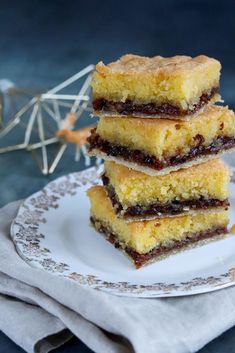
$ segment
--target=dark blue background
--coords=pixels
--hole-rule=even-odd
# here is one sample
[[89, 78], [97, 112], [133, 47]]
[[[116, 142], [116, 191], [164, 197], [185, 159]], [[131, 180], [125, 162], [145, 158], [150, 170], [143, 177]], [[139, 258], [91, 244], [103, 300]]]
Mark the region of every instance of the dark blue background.
[[[235, 83], [235, 1], [182, 0], [138, 1], [68, 1], [63, 0], [51, 1], [42, 0], [26, 1], [8, 1], [0, 2], [0, 78], [8, 78], [21, 87], [49, 88], [70, 76], [90, 63], [95, 63], [101, 59], [106, 62], [115, 59], [125, 53], [132, 53], [150, 56], [155, 55], [171, 56], [177, 54], [195, 55], [204, 54], [217, 58], [222, 62], [223, 68], [221, 84], [221, 92], [224, 99], [231, 107], [235, 107], [234, 89]], [[39, 189], [50, 180], [66, 173], [85, 168], [82, 160], [78, 163], [73, 162], [74, 149], [71, 147], [60, 164], [55, 174], [49, 177], [42, 176], [28, 153], [22, 151], [4, 155], [0, 155], [0, 207], [10, 201], [25, 197]], [[235, 328], [228, 332], [205, 347], [200, 353], [235, 353]], [[65, 347], [57, 350], [57, 352], [90, 352], [82, 343], [75, 339]], [[2, 334], [0, 338], [0, 352], [17, 352], [21, 351]], [[11, 139], [17, 138], [17, 129]], [[6, 137], [6, 142], [10, 142], [10, 138]]]

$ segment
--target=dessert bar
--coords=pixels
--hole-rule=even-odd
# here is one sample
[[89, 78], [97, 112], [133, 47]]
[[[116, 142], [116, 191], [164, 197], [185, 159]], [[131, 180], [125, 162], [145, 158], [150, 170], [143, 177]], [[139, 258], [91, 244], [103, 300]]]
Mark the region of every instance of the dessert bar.
[[197, 114], [205, 106], [209, 103], [217, 101], [220, 98], [218, 94], [221, 65], [217, 60], [201, 55], [193, 58], [189, 56], [176, 56], [169, 58], [157, 56], [151, 58], [134, 55], [125, 55], [115, 62], [106, 65], [101, 62], [97, 64], [92, 83], [93, 91], [93, 104], [94, 114], [99, 115], [144, 117], [178, 119], [190, 119], [192, 115]]
[[224, 211], [213, 213], [182, 216], [184, 217], [173, 217], [137, 222], [128, 223], [117, 217], [113, 210], [111, 202], [102, 186], [94, 186], [88, 190], [88, 194], [91, 204], [91, 222], [97, 231], [103, 234], [105, 238], [115, 246], [124, 252], [133, 262], [137, 269], [146, 264], [157, 260], [190, 246], [202, 245], [203, 243], [223, 237], [227, 233], [228, 215], [228, 211]]
[[112, 117], [104, 117], [99, 120], [97, 128], [93, 130], [90, 137], [88, 138], [90, 154], [108, 160], [112, 160], [131, 168], [152, 175], [158, 175], [168, 173], [172, 171], [198, 164], [235, 147], [235, 116], [233, 112], [226, 107], [209, 105], [205, 108], [203, 112], [189, 121], [184, 121], [178, 122], [166, 119], [146, 119], [125, 117], [121, 119]]
[[229, 169], [221, 160], [216, 158], [202, 164], [196, 165], [190, 168], [184, 169], [161, 176], [150, 176], [141, 172], [135, 171], [114, 162], [108, 161], [105, 162], [105, 170], [102, 176], [103, 183], [113, 206], [114, 211], [118, 216], [128, 221], [141, 220], [173, 216], [182, 216], [185, 214], [194, 214], [200, 212], [214, 212], [217, 210], [228, 209], [229, 203], [228, 199], [229, 193], [228, 187], [230, 178], [230, 173]]

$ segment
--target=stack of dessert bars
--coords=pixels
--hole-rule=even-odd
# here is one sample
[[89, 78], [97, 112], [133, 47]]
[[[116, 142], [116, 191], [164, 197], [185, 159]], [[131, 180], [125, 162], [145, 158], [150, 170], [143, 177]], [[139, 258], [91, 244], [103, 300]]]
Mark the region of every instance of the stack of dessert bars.
[[136, 268], [181, 250], [223, 237], [227, 234], [228, 216], [228, 188], [230, 173], [228, 167], [217, 156], [235, 147], [235, 115], [228, 107], [216, 105], [220, 98], [218, 91], [221, 66], [217, 60], [202, 55], [197, 57], [179, 56], [165, 58], [158, 56], [151, 58], [129, 55], [125, 55], [115, 62], [105, 65], [101, 62], [97, 64], [93, 79], [93, 102], [94, 114], [100, 116], [99, 122], [89, 138], [90, 154], [105, 159], [104, 172], [102, 176], [103, 186], [95, 186], [88, 190], [91, 206], [91, 223], [110, 242], [130, 257]]

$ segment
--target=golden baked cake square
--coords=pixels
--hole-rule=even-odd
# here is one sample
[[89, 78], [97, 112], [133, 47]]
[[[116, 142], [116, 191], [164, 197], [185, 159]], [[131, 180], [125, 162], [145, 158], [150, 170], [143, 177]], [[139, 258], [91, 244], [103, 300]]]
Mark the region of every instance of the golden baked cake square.
[[193, 115], [202, 110], [204, 106], [219, 99], [218, 93], [221, 65], [218, 60], [202, 55], [196, 57], [184, 56], [176, 56], [168, 58], [157, 56], [151, 58], [135, 55], [124, 55], [118, 60], [107, 65], [102, 62], [97, 63], [92, 83], [93, 91], [93, 104], [94, 114], [114, 116], [123, 116], [144, 117], [178, 119], [188, 119]]
[[140, 268], [142, 266], [189, 247], [200, 245], [206, 242], [217, 239], [224, 236], [227, 232], [228, 216], [228, 211], [223, 211], [211, 213], [164, 218], [139, 222], [126, 223], [123, 219], [118, 218], [113, 209], [111, 202], [102, 186], [94, 186], [88, 190], [88, 195], [91, 205], [91, 222], [97, 231], [101, 233], [104, 237], [116, 247], [123, 251], [133, 262], [136, 268]]
[[222, 153], [235, 147], [235, 116], [234, 112], [226, 107], [212, 105], [208, 105], [202, 113], [188, 121], [177, 121], [165, 119], [146, 119], [126, 117], [127, 118], [104, 117], [100, 119], [96, 128], [88, 139], [90, 146], [90, 154], [107, 160], [111, 160], [128, 167], [145, 173], [151, 175], [158, 175], [184, 168], [206, 161]]
[[102, 178], [106, 191], [112, 203], [114, 211], [119, 217], [129, 221], [142, 220], [174, 216], [181, 216], [187, 214], [192, 214], [208, 212], [217, 212], [215, 210], [228, 209], [229, 205], [228, 197], [229, 193], [230, 170], [221, 159], [213, 159], [207, 162], [161, 176], [150, 176], [141, 172], [135, 171], [115, 162], [105, 161], [105, 169]]

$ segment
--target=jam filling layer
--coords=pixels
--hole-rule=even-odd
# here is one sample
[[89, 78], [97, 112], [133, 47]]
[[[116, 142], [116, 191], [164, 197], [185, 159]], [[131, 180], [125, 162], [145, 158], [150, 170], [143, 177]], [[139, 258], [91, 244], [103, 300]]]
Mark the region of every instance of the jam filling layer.
[[134, 263], [136, 268], [139, 268], [146, 264], [155, 258], [159, 256], [166, 255], [171, 251], [183, 249], [189, 245], [194, 244], [200, 241], [212, 238], [216, 236], [229, 233], [226, 227], [214, 227], [205, 231], [194, 233], [188, 234], [184, 240], [179, 241], [175, 240], [170, 246], [159, 246], [144, 254], [141, 254], [132, 249], [127, 247], [123, 248], [119, 241], [117, 236], [104, 225], [102, 225], [100, 221], [90, 217], [91, 222], [96, 229], [105, 236], [105, 238], [117, 248], [123, 249], [127, 255], [131, 257]]
[[101, 112], [109, 112], [118, 113], [122, 115], [128, 115], [130, 116], [138, 114], [149, 115], [149, 116], [162, 114], [172, 116], [181, 116], [189, 115], [193, 114], [197, 112], [211, 100], [216, 93], [218, 93], [218, 86], [203, 93], [199, 99], [198, 102], [192, 105], [185, 110], [183, 110], [178, 106], [173, 104], [167, 103], [159, 104], [161, 105], [155, 103], [141, 104], [136, 103], [130, 100], [126, 100], [125, 102], [120, 102], [110, 101], [103, 98], [95, 99], [93, 102], [93, 107], [94, 111]]
[[194, 139], [197, 146], [192, 147], [189, 152], [183, 155], [179, 154], [175, 156], [163, 158], [162, 160], [157, 159], [154, 155], [147, 154], [147, 153], [140, 150], [133, 150], [127, 147], [109, 142], [103, 139], [96, 133], [96, 129], [93, 129], [91, 135], [88, 139], [89, 145], [90, 143], [89, 149], [90, 153], [93, 149], [97, 149], [109, 156], [118, 157], [123, 159], [129, 162], [133, 162], [142, 166], [148, 167], [157, 170], [161, 170], [165, 168], [175, 166], [189, 162], [197, 158], [197, 157], [201, 157], [218, 154], [221, 151], [230, 149], [235, 147], [235, 137], [223, 136], [213, 140], [209, 146], [204, 146], [203, 144], [204, 140], [203, 136], [198, 134]]
[[121, 214], [123, 218], [140, 217], [145, 217], [157, 215], [162, 214], [172, 215], [176, 215], [189, 210], [205, 210], [209, 208], [220, 207], [226, 208], [230, 206], [228, 199], [224, 200], [214, 199], [206, 199], [202, 197], [199, 199], [179, 201], [174, 200], [170, 202], [164, 203], [157, 203], [157, 202], [147, 205], [138, 205], [130, 206], [124, 210], [122, 205], [119, 201], [114, 189], [114, 188], [110, 183], [109, 179], [104, 173], [102, 176], [102, 180], [113, 206], [116, 213]]

